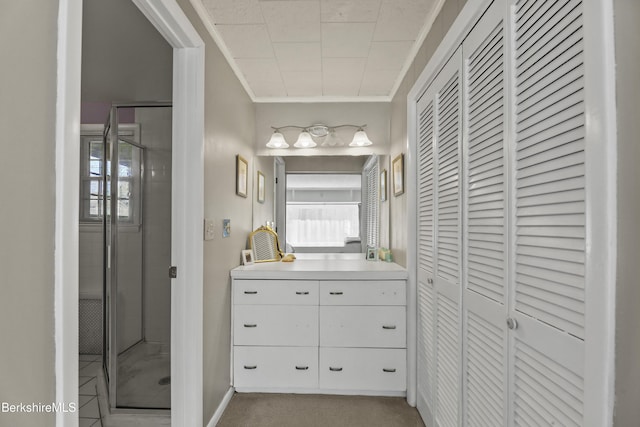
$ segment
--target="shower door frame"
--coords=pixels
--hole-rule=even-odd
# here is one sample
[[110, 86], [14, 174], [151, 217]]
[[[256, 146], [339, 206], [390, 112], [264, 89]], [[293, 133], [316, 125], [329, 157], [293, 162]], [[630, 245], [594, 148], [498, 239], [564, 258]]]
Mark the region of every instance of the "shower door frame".
[[[117, 307], [118, 283], [118, 229], [119, 225], [118, 204], [118, 185], [114, 185], [119, 181], [119, 145], [121, 141], [130, 145], [140, 150], [140, 173], [138, 209], [140, 230], [144, 237], [144, 223], [143, 219], [144, 205], [144, 185], [145, 153], [146, 147], [138, 141], [127, 139], [121, 137], [120, 128], [128, 129], [132, 126], [127, 124], [120, 124], [118, 112], [119, 108], [173, 108], [172, 102], [151, 101], [147, 102], [113, 103], [109, 115], [108, 121], [105, 125], [104, 138], [104, 157], [103, 161], [104, 179], [104, 199], [103, 203], [104, 211], [104, 267], [103, 324], [103, 366], [109, 370], [105, 374], [109, 393], [108, 400], [111, 413], [128, 412], [132, 409], [144, 411], [150, 413], [167, 413], [168, 409], [158, 408], [133, 408], [117, 406], [118, 371], [118, 359], [121, 352], [117, 345], [118, 315]], [[110, 192], [110, 215], [107, 215], [107, 158], [109, 158], [111, 167], [110, 174], [111, 179]], [[141, 334], [141, 339], [144, 340], [144, 299], [143, 295]], [[142, 249], [142, 292], [144, 296], [144, 248]], [[111, 243], [107, 250], [107, 238]], [[109, 293], [109, 302], [107, 303], [107, 289]], [[109, 218], [112, 224], [106, 224]], [[108, 263], [110, 278], [107, 273]]]

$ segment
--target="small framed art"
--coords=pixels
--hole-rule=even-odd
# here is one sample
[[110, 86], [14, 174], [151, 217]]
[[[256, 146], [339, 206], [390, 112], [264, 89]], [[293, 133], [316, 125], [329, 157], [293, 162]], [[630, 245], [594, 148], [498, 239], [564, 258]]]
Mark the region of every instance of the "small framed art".
[[236, 195], [247, 198], [247, 186], [248, 176], [248, 163], [246, 159], [239, 155], [236, 155]]
[[392, 164], [393, 184], [394, 196], [398, 196], [404, 193], [404, 154], [400, 154], [393, 160]]
[[372, 247], [368, 247], [367, 249], [366, 258], [367, 261], [376, 261], [378, 260], [377, 253], [378, 252], [377, 248]]
[[263, 173], [259, 171], [257, 173], [257, 202], [262, 203], [264, 203], [265, 199], [265, 177]]
[[242, 265], [250, 265], [254, 264], [254, 260], [253, 251], [250, 249], [246, 250], [242, 250]]

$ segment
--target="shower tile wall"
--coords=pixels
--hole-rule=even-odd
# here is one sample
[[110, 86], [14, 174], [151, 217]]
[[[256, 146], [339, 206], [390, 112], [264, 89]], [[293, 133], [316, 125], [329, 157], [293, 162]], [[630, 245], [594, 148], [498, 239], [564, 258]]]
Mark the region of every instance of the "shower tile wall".
[[144, 305], [145, 340], [149, 342], [155, 342], [168, 345], [170, 341], [171, 284], [168, 275], [168, 269], [171, 264], [171, 138], [172, 129], [171, 125], [172, 113], [171, 108], [141, 108], [136, 110], [136, 122], [140, 124], [142, 142], [147, 148], [145, 153], [144, 220], [145, 227], [144, 246], [145, 261], [144, 266], [144, 278], [145, 282]]

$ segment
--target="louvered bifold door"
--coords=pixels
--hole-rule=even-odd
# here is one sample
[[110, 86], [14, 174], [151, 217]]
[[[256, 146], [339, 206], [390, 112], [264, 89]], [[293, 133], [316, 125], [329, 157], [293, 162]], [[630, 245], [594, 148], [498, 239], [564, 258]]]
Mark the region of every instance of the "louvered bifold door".
[[460, 279], [461, 275], [460, 254], [461, 226], [460, 203], [462, 183], [460, 179], [461, 167], [461, 56], [459, 48], [432, 82], [417, 104], [417, 152], [418, 189], [417, 218], [418, 237], [417, 250], [418, 254], [417, 385], [417, 407], [426, 424], [444, 427], [459, 426], [460, 394]]
[[432, 91], [428, 91], [419, 101], [417, 105], [417, 148], [418, 192], [417, 209], [418, 245], [417, 304], [418, 308], [417, 329], [417, 407], [422, 417], [428, 425], [432, 421], [432, 416], [435, 368], [434, 335], [434, 290], [433, 286], [434, 256], [434, 155], [433, 151], [434, 137], [434, 99]]
[[510, 336], [512, 405], [510, 425], [548, 425], [583, 426], [585, 302], [585, 124], [582, 2], [578, 0], [549, 1], [545, 0], [518, 0], [514, 5], [511, 25], [514, 33], [514, 62], [512, 66], [515, 103], [514, 185], [515, 211], [513, 274], [514, 285], [512, 318], [517, 321]]
[[458, 426], [460, 407], [460, 349], [461, 327], [460, 323], [461, 233], [461, 190], [463, 183], [461, 179], [461, 117], [462, 113], [461, 90], [461, 51], [459, 48], [439, 74], [434, 83], [435, 95], [435, 130], [434, 155], [436, 162], [434, 185], [435, 233], [434, 244], [435, 348], [435, 424], [442, 427]]
[[463, 42], [464, 98], [464, 150], [463, 159], [465, 182], [463, 210], [465, 221], [464, 234], [463, 305], [464, 315], [463, 382], [463, 426], [496, 427], [507, 425], [507, 330], [506, 326], [507, 310], [507, 179], [505, 115], [505, 34], [504, 18], [506, 10], [502, 1], [495, 1]]

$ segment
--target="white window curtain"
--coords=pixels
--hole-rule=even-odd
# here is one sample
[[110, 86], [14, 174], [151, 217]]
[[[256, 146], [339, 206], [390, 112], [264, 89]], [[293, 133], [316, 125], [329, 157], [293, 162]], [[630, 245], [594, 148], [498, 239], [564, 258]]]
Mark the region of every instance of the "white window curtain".
[[317, 247], [328, 246], [344, 246], [346, 238], [359, 236], [359, 209], [357, 203], [349, 204], [304, 204], [287, 204], [287, 239], [290, 244], [295, 247], [313, 246]]

